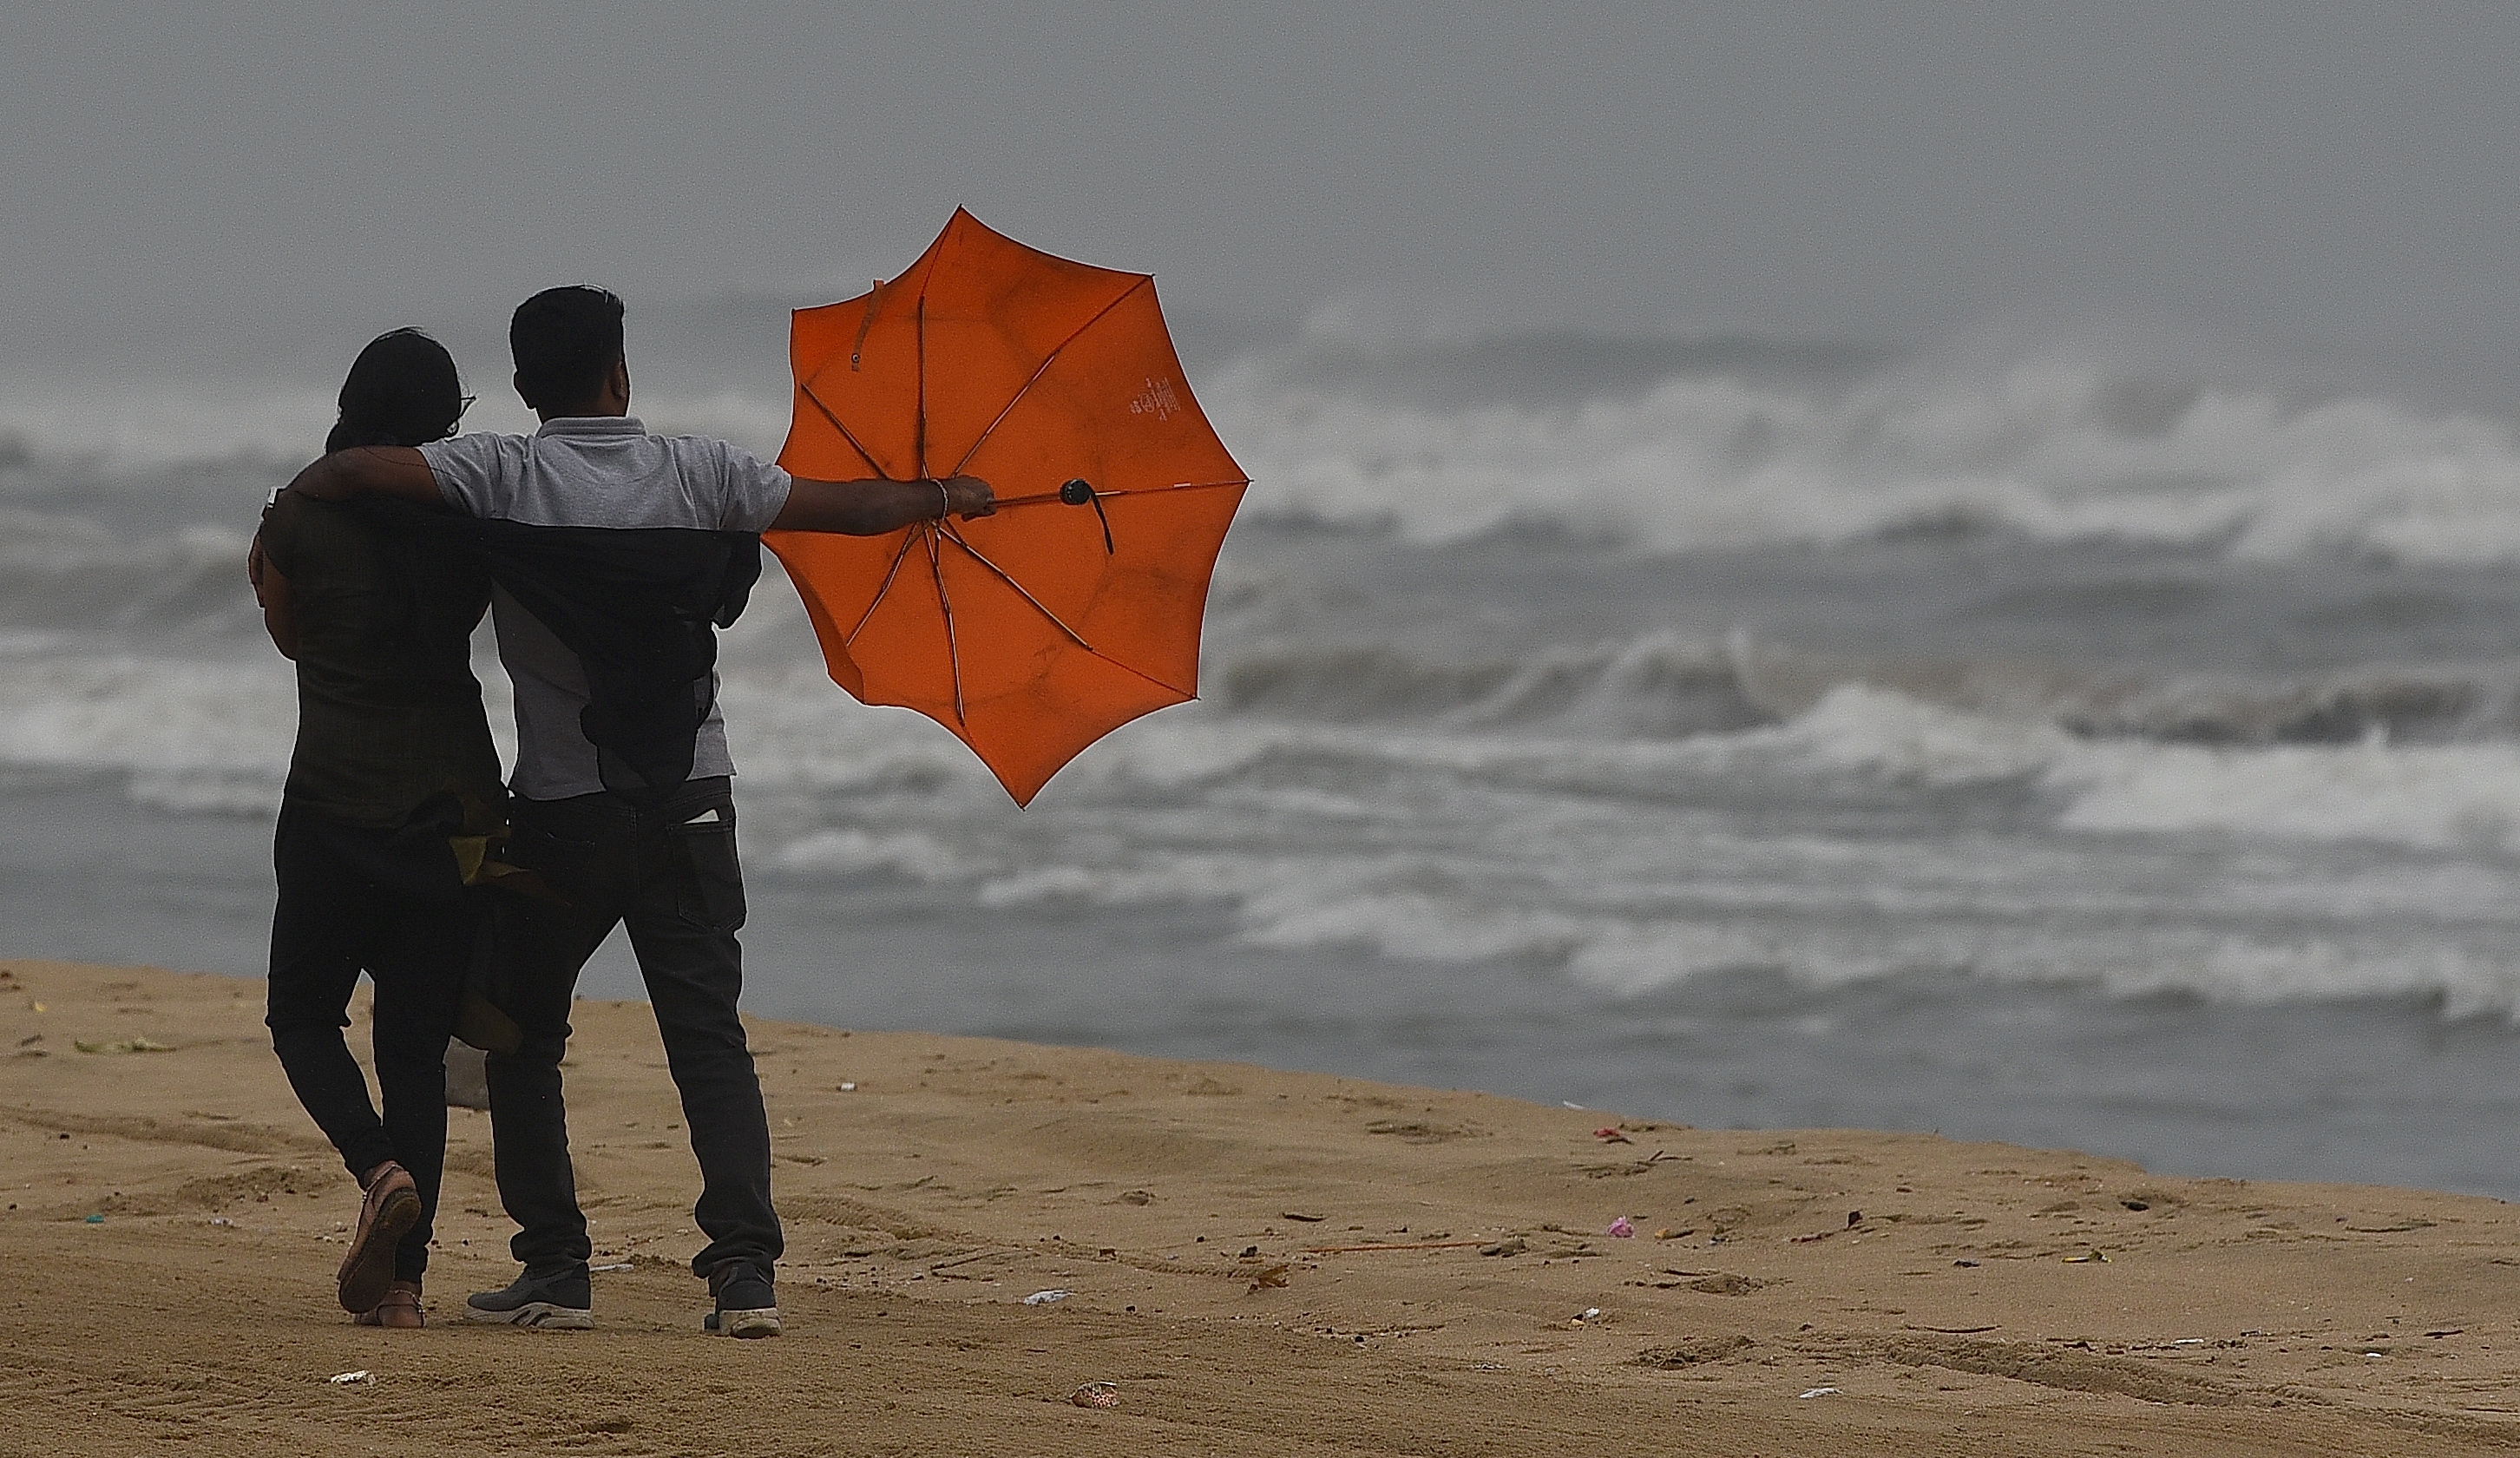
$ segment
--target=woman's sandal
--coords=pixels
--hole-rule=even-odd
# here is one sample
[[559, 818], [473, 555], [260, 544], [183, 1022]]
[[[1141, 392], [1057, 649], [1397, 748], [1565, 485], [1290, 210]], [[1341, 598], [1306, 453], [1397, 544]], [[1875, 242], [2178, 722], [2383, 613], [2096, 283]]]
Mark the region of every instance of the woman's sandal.
[[417, 1282], [394, 1281], [377, 1306], [354, 1316], [354, 1325], [401, 1329], [418, 1329], [425, 1325], [421, 1304], [421, 1286]]

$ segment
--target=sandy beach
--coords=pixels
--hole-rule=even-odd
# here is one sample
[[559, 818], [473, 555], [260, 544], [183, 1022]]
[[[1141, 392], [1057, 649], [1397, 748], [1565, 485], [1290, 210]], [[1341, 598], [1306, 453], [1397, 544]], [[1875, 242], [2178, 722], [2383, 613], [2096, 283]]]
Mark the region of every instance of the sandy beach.
[[[2520, 1230], [2502, 1202], [2408, 1190], [2172, 1178], [2079, 1154], [1871, 1132], [1706, 1130], [1471, 1094], [1009, 1042], [755, 1023], [790, 1246], [780, 1288], [787, 1337], [742, 1344], [703, 1334], [704, 1290], [687, 1272], [697, 1177], [646, 1007], [583, 1002], [568, 1074], [580, 1180], [598, 1242], [595, 1333], [469, 1328], [452, 1316], [464, 1294], [510, 1278], [484, 1115], [458, 1109], [425, 1332], [362, 1331], [333, 1306], [331, 1278], [355, 1188], [290, 1094], [260, 1027], [260, 983], [216, 976], [23, 961], [0, 964], [0, 1204], [13, 1339], [0, 1363], [0, 1450], [29, 1453], [1949, 1453], [2443, 1454], [2520, 1447]], [[1074, 1400], [1100, 1382], [1115, 1406]]]

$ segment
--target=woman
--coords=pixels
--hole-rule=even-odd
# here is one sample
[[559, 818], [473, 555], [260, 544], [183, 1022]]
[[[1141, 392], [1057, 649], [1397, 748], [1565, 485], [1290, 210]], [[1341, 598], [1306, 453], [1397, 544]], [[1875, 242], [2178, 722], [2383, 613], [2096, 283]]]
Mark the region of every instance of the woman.
[[[277, 886], [266, 1023], [291, 1084], [365, 1191], [360, 1216], [338, 1277], [339, 1302], [364, 1325], [420, 1328], [420, 1298], [443, 1162], [446, 1117], [443, 1061], [480, 917], [465, 886], [454, 841], [488, 830], [504, 792], [470, 658], [469, 636], [488, 605], [488, 580], [479, 566], [436, 534], [399, 531], [365, 509], [279, 492], [267, 510], [248, 564], [273, 643], [295, 661], [301, 718], [275, 837]], [[327, 452], [375, 445], [410, 446], [451, 435], [468, 402], [447, 350], [414, 329], [381, 336], [361, 352], [344, 383]], [[362, 968], [376, 982], [373, 1044], [382, 1117], [343, 1036], [349, 1000]]]

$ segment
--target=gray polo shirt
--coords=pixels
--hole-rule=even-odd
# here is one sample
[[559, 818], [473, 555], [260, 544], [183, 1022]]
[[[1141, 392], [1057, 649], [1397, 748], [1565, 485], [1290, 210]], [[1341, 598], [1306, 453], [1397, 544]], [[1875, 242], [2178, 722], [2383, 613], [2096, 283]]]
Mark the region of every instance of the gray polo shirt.
[[[726, 442], [704, 437], [652, 435], [633, 417], [565, 417], [548, 422], [532, 435], [471, 434], [420, 446], [448, 504], [472, 516], [548, 525], [624, 528], [676, 527], [758, 532], [768, 526], [788, 501], [792, 479], [786, 472]], [[501, 657], [513, 683], [518, 742], [511, 788], [529, 799], [555, 799], [602, 791], [596, 749], [582, 733], [579, 716], [590, 701], [584, 666], [548, 627], [501, 589], [493, 594], [493, 616]], [[721, 714], [714, 706], [696, 739], [693, 778], [734, 774]]]

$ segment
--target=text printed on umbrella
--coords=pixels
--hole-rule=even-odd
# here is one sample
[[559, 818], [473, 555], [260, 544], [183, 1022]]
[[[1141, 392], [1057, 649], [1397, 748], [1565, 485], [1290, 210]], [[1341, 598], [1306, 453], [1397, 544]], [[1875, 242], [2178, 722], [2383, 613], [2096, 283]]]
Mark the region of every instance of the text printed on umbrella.
[[1149, 378], [1145, 383], [1145, 388], [1129, 404], [1131, 414], [1153, 414], [1160, 420], [1167, 419], [1180, 411], [1181, 406], [1172, 381], [1168, 378], [1159, 381]]

